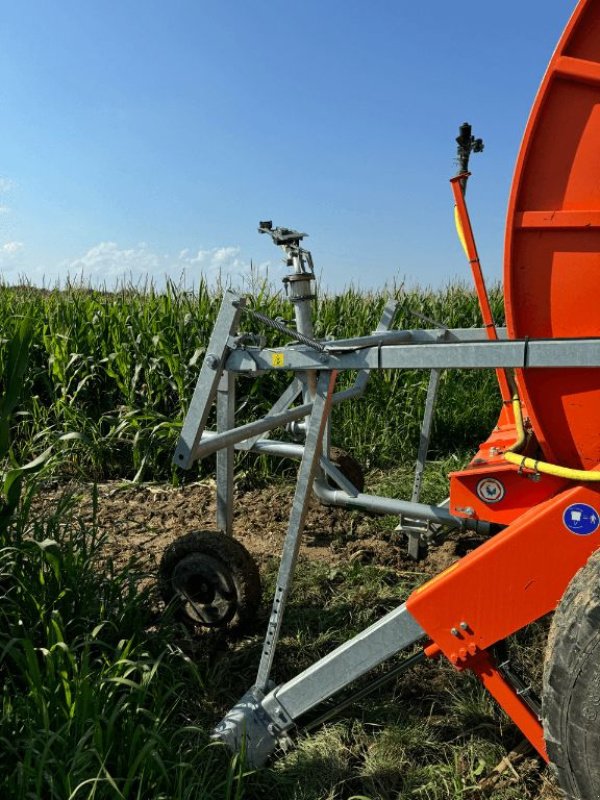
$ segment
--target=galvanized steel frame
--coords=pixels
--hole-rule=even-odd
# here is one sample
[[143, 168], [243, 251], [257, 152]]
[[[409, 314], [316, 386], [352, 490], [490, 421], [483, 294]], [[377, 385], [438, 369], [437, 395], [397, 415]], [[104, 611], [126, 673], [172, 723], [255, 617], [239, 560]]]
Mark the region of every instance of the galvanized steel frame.
[[[445, 507], [415, 503], [426, 454], [440, 369], [516, 368], [521, 369], [600, 367], [600, 339], [507, 340], [505, 330], [498, 330], [498, 341], [488, 341], [486, 329], [450, 329], [388, 331], [395, 309], [387, 307], [378, 330], [368, 336], [325, 342], [325, 353], [298, 344], [277, 348], [247, 347], [236, 333], [244, 298], [227, 291], [222, 304], [175, 454], [174, 463], [188, 469], [194, 461], [217, 451], [217, 515], [220, 528], [232, 532], [233, 450], [240, 449], [301, 459], [270, 619], [254, 688], [229, 713], [217, 729], [217, 734], [238, 749], [246, 742], [250, 763], [263, 761], [297, 718], [384, 660], [421, 639], [425, 633], [404, 604], [282, 686], [271, 689], [270, 674], [284, 609], [295, 567], [311, 488], [324, 503], [400, 516], [404, 520], [488, 530], [487, 523], [454, 517]], [[327, 457], [328, 421], [332, 405], [363, 393], [371, 369], [416, 369], [432, 370], [412, 502], [359, 493]], [[265, 418], [235, 428], [235, 377], [237, 373], [259, 374], [273, 370], [299, 373]], [[273, 429], [305, 418], [305, 444], [296, 444], [267, 439]], [[338, 371], [359, 370], [355, 385], [344, 392], [333, 393]], [[217, 432], [205, 430], [210, 407], [217, 399]], [[316, 388], [307, 389], [307, 377], [317, 376]], [[322, 475], [330, 476], [339, 488], [331, 488]], [[302, 395], [301, 405], [291, 405]]]

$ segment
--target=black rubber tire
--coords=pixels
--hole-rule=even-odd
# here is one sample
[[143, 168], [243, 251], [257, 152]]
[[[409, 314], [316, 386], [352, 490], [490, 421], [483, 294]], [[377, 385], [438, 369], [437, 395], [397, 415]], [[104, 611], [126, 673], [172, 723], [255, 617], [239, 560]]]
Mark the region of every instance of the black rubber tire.
[[195, 531], [179, 538], [166, 548], [159, 566], [158, 577], [158, 587], [165, 604], [175, 603], [177, 617], [193, 629], [218, 629], [230, 632], [241, 632], [256, 616], [261, 597], [261, 584], [257, 566], [251, 555], [239, 541], [220, 531]]
[[[359, 462], [345, 450], [337, 447], [331, 447], [330, 452], [329, 459], [355, 487], [361, 494], [364, 490], [365, 484], [365, 479], [363, 470]], [[328, 482], [330, 486], [337, 488], [336, 484], [328, 478]]]
[[600, 797], [600, 550], [590, 557], [586, 564], [572, 579], [556, 610], [548, 639], [545, 663], [542, 708], [545, 737], [549, 756], [555, 768], [559, 783], [568, 800], [595, 800]]

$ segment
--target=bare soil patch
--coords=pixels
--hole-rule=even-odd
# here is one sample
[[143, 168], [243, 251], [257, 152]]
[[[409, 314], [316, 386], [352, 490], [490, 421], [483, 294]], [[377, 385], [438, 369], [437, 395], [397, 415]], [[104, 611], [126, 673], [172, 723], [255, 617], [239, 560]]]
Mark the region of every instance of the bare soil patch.
[[[106, 536], [108, 552], [118, 565], [134, 557], [148, 575], [155, 574], [164, 549], [178, 537], [195, 530], [214, 530], [216, 526], [215, 485], [213, 479], [180, 487], [150, 484], [136, 485], [114, 482], [96, 486], [96, 524], [100, 533]], [[375, 565], [423, 577], [423, 581], [445, 569], [483, 541], [472, 533], [453, 532], [444, 543], [431, 549], [426, 559], [417, 564], [406, 556], [406, 544], [395, 528], [396, 518], [381, 518], [364, 513], [323, 506], [312, 497], [301, 546], [300, 558], [324, 562], [333, 566], [354, 561]], [[270, 486], [235, 492], [234, 534], [246, 547], [260, 565], [280, 556], [294, 491], [293, 484], [276, 483]], [[475, 790], [473, 797], [501, 797], [510, 786], [533, 780], [539, 782], [538, 799], [554, 800], [560, 796], [547, 772], [540, 773], [540, 762], [523, 743], [523, 749], [509, 755], [493, 772], [482, 780], [480, 791]], [[42, 495], [42, 505], [50, 508], [62, 494], [77, 496], [77, 516], [84, 523], [92, 524], [94, 516], [93, 486], [88, 484], [71, 484], [46, 488]]]
[[[180, 487], [148, 484], [136, 485], [114, 482], [97, 485], [96, 523], [101, 533], [106, 535], [109, 551], [117, 563], [123, 563], [135, 556], [150, 572], [156, 567], [165, 548], [178, 537], [195, 530], [216, 530], [215, 481], [209, 480]], [[382, 519], [365, 513], [324, 506], [312, 498], [300, 549], [301, 558], [323, 561], [333, 565], [350, 561], [357, 561], [421, 573], [425, 576], [436, 574], [481, 542], [469, 534], [454, 533], [443, 545], [433, 549], [425, 560], [418, 564], [406, 557], [406, 547], [400, 534], [394, 530], [395, 518]], [[234, 534], [247, 548], [260, 564], [280, 554], [293, 497], [294, 485], [278, 484], [235, 493]], [[51, 505], [60, 494], [69, 493], [78, 496], [78, 518], [91, 524], [93, 517], [93, 486], [85, 484], [72, 484], [45, 490], [42, 501]]]

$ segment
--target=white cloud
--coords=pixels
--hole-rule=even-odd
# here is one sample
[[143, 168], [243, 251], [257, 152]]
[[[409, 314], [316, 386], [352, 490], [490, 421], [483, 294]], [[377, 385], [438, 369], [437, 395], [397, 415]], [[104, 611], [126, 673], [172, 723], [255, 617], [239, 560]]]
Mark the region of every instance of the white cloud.
[[12, 241], [0, 245], [0, 279], [9, 284], [16, 284], [25, 280], [34, 285], [49, 287], [65, 285], [67, 281], [98, 288], [114, 289], [123, 285], [131, 285], [141, 288], [151, 284], [160, 291], [169, 279], [187, 289], [196, 288], [202, 279], [212, 286], [229, 286], [243, 290], [252, 290], [260, 282], [268, 278], [269, 261], [256, 266], [243, 256], [240, 246], [229, 245], [205, 249], [182, 249], [174, 255], [155, 251], [144, 241], [132, 247], [123, 247], [113, 241], [99, 242], [77, 258], [43, 266], [30, 262], [33, 254], [24, 252], [23, 242]]
[[15, 182], [9, 178], [0, 176], [0, 193], [6, 193], [11, 191], [15, 186]]
[[242, 273], [249, 268], [249, 264], [241, 258], [241, 248], [234, 246], [227, 246], [204, 250], [199, 249], [194, 255], [187, 249], [180, 252], [178, 261], [186, 269], [195, 269], [199, 272], [206, 275], [213, 275], [220, 272], [226, 276], [234, 277], [238, 274]]
[[0, 283], [5, 282], [9, 284], [20, 283], [20, 276], [19, 267], [22, 260], [22, 252], [24, 248], [24, 244], [19, 241], [8, 241], [0, 245]]
[[266, 275], [268, 264], [264, 264], [257, 268], [251, 267], [250, 260], [244, 259], [238, 246], [226, 246], [197, 250], [183, 249], [175, 256], [165, 253], [158, 253], [143, 242], [131, 248], [120, 247], [116, 242], [106, 241], [93, 246], [81, 257], [61, 265], [60, 273], [88, 285], [110, 288], [125, 283], [141, 286], [148, 282], [161, 289], [169, 278], [191, 289], [203, 279], [212, 284], [243, 286]]
[[154, 276], [161, 268], [160, 257], [148, 249], [144, 243], [140, 243], [137, 247], [125, 249], [119, 247], [117, 243], [108, 241], [99, 243], [91, 248], [81, 257], [65, 264], [66, 272], [71, 276], [81, 276], [84, 283], [89, 281], [93, 284], [105, 284], [110, 287], [122, 280], [130, 280], [137, 282], [141, 279]]
[[3, 244], [0, 248], [3, 254], [8, 255], [13, 255], [20, 251], [24, 246], [22, 242], [16, 241], [11, 241]]
[[0, 204], [0, 215], [6, 214], [10, 212], [10, 207], [6, 205], [2, 204]]

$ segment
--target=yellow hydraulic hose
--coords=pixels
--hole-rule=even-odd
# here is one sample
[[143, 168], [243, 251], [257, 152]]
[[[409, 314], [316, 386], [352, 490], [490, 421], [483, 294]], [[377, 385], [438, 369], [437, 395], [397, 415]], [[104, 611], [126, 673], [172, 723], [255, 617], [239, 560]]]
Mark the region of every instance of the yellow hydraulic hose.
[[581, 482], [600, 482], [600, 471], [592, 471], [563, 467], [520, 455], [517, 451], [525, 444], [526, 436], [520, 402], [518, 396], [514, 394], [512, 403], [518, 435], [518, 439], [504, 454], [505, 460], [512, 464], [538, 472]]
[[518, 438], [510, 448], [506, 451], [505, 456], [510, 453], [516, 454], [524, 445], [526, 441], [526, 435], [520, 401], [518, 395], [515, 393], [512, 398], [512, 405], [518, 436]]

